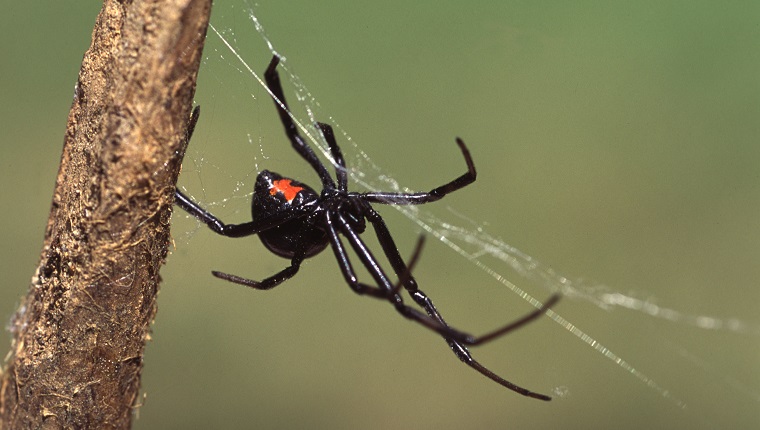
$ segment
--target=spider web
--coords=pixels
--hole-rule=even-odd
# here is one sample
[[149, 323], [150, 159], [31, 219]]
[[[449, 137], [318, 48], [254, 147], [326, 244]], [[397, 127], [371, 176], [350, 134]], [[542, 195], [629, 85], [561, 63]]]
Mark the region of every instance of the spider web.
[[[730, 316], [726, 317], [682, 311], [675, 306], [662, 305], [662, 300], [646, 292], [636, 290], [623, 292], [609, 286], [563, 275], [554, 269], [490, 233], [488, 225], [473, 219], [450, 207], [442, 217], [423, 206], [393, 206], [427, 235], [436, 239], [533, 307], [540, 307], [542, 302], [534, 296], [541, 294], [542, 298], [552, 292], [561, 292], [565, 300], [589, 305], [606, 312], [622, 309], [662, 321], [707, 332], [728, 333], [744, 337], [754, 342], [760, 334], [760, 325]], [[403, 186], [376, 163], [333, 117], [321, 114], [322, 108], [298, 75], [292, 71], [286, 53], [278, 52], [256, 15], [254, 7], [245, 2], [242, 7], [229, 9], [236, 17], [235, 28], [253, 28], [268, 51], [284, 58], [278, 71], [290, 83], [284, 83], [291, 108], [300, 112], [292, 115], [302, 133], [327, 159], [331, 158], [326, 144], [312, 125], [317, 121], [328, 122], [334, 127], [341, 146], [352, 148], [345, 152], [351, 186], [372, 190], [409, 192], [416, 191]], [[573, 337], [678, 409], [689, 409], [690, 405], [683, 387], [673, 388], [641, 369], [641, 364], [630, 361], [589, 332], [562, 311], [552, 309], [546, 315]], [[710, 358], [670, 339], [653, 336], [651, 340], [667, 345], [683, 366], [688, 366], [698, 374], [738, 396], [745, 396], [755, 403], [760, 402], [760, 389], [718, 368]], [[240, 79], [265, 87], [259, 72], [263, 65], [249, 65], [232, 28], [212, 25], [209, 34], [208, 55], [206, 62], [220, 62], [233, 69]], [[234, 178], [236, 184], [231, 197], [223, 200], [209, 201], [199, 198], [213, 211], [246, 206], [251, 198], [251, 183], [260, 169], [274, 161], [267, 153], [266, 143], [248, 131], [248, 146], [258, 153], [257, 161], [245, 176]], [[224, 173], [226, 169], [197, 154], [186, 159], [196, 164], [194, 171], [198, 177]], [[553, 391], [553, 395], [561, 398], [576, 389], [557, 385]], [[257, 109], [272, 109], [270, 100], [256, 100]], [[523, 288], [514, 282], [513, 273], [536, 289]], [[220, 84], [229, 85], [228, 78], [218, 77]], [[258, 98], [251, 92], [251, 99]], [[294, 89], [296, 97], [290, 97]]]

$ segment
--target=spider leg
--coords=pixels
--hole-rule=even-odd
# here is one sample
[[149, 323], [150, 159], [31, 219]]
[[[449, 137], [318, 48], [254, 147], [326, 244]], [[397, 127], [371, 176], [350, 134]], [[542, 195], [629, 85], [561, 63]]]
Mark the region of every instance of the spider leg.
[[[476, 337], [456, 331], [465, 337], [461, 339], [457, 339], [447, 336], [439, 331], [457, 357], [464, 363], [495, 382], [511, 390], [526, 396], [547, 401], [552, 399], [548, 396], [534, 392], [514, 384], [502, 378], [475, 360], [465, 345], [477, 346], [506, 334], [534, 320], [539, 317], [559, 300], [559, 295], [553, 295], [542, 307], [509, 324], [480, 337]], [[399, 253], [391, 235], [380, 215], [371, 206], [365, 205], [365, 215], [372, 225], [385, 254], [399, 278], [399, 285], [403, 285], [417, 304], [425, 310], [428, 315], [444, 327], [450, 328], [436, 308], [431, 299], [422, 291], [418, 287], [416, 282], [411, 273], [411, 264], [416, 261], [418, 250], [409, 265], [405, 264]]]
[[209, 212], [204, 209], [197, 203], [183, 193], [179, 189], [175, 189], [175, 204], [206, 225], [214, 232], [223, 236], [230, 237], [243, 237], [253, 235], [269, 229], [273, 228], [301, 215], [301, 211], [296, 208], [290, 211], [280, 213], [275, 216], [264, 218], [240, 224], [227, 224], [222, 221]]
[[398, 275], [398, 281], [394, 288], [394, 293], [398, 293], [402, 287], [407, 283], [412, 276], [412, 272], [418, 260], [425, 242], [425, 236], [421, 234], [418, 238], [418, 240], [412, 255], [410, 259], [406, 264], [406, 271], [400, 275]]
[[302, 229], [291, 258], [291, 264], [284, 269], [260, 281], [256, 281], [238, 276], [218, 271], [212, 271], [213, 275], [218, 278], [259, 290], [269, 290], [279, 285], [285, 281], [293, 277], [299, 271], [301, 263], [307, 256], [308, 250], [316, 244], [304, 235], [304, 231]]
[[[183, 193], [179, 188], [175, 188], [175, 203], [191, 215], [208, 226], [215, 232], [222, 235], [232, 237], [240, 237], [255, 234], [259, 231], [263, 230], [249, 223], [238, 225], [227, 225], [204, 209], [190, 198]], [[183, 148], [186, 149], [188, 144], [191, 139], [198, 121], [200, 113], [200, 106], [196, 106], [193, 110], [187, 125], [184, 141]]]
[[[398, 277], [405, 280], [403, 284], [414, 301], [433, 319], [446, 329], [436, 330], [448, 340], [453, 340], [464, 345], [473, 346], [481, 345], [506, 334], [538, 318], [559, 300], [560, 294], [552, 295], [541, 308], [536, 309], [523, 317], [506, 325], [480, 336], [474, 336], [450, 327], [445, 321], [430, 298], [418, 287], [416, 281], [401, 257], [393, 239], [384, 222], [377, 212], [369, 206], [365, 209], [365, 215], [373, 226], [382, 248]], [[365, 251], [357, 248], [357, 252], [361, 258]], [[367, 257], [374, 259], [370, 252], [366, 250]], [[358, 236], [354, 233], [357, 241], [361, 242]]]
[[333, 158], [337, 164], [336, 169], [336, 175], [338, 182], [338, 189], [341, 191], [347, 191], [347, 172], [345, 162], [341, 151], [335, 139], [332, 127], [329, 125], [323, 123], [317, 122], [317, 125], [322, 132], [327, 142]]
[[271, 276], [261, 281], [256, 281], [223, 272], [216, 271], [212, 271], [212, 275], [218, 278], [234, 283], [250, 287], [259, 290], [268, 290], [273, 288], [285, 281], [291, 278], [297, 273], [304, 258], [304, 252], [300, 252], [300, 254], [293, 257], [291, 261], [291, 265]]
[[200, 107], [198, 104], [192, 111], [187, 126], [184, 139], [182, 145], [181, 144], [182, 152], [179, 158], [183, 159], [186, 150], [190, 141], [199, 118], [200, 112]]
[[[382, 296], [391, 302], [400, 314], [436, 332], [446, 339], [452, 338], [465, 343], [471, 336], [450, 327], [436, 317], [429, 316], [422, 312], [405, 304], [401, 296], [397, 293], [398, 287], [393, 285], [380, 266], [377, 260], [361, 238], [351, 227], [349, 223], [341, 215], [337, 214], [337, 223], [341, 233], [346, 237], [352, 247], [379, 287], [382, 292]], [[405, 272], [409, 271], [404, 264]], [[332, 231], [327, 235], [332, 237]], [[411, 277], [407, 273], [406, 277]]]
[[342, 243], [335, 227], [333, 219], [328, 210], [325, 213], [327, 229], [327, 235], [336, 258], [342, 273], [347, 283], [354, 292], [361, 295], [366, 295], [377, 298], [387, 299], [391, 293], [388, 289], [375, 287], [359, 282], [358, 278], [354, 270], [347, 253]]
[[472, 183], [476, 180], [477, 174], [474, 164], [468, 149], [463, 141], [458, 137], [456, 141], [465, 159], [468, 169], [466, 173], [451, 181], [428, 192], [412, 193], [372, 192], [360, 194], [362, 198], [369, 202], [385, 204], [404, 205], [411, 205], [422, 204], [432, 202], [439, 200], [448, 194], [464, 187]]
[[447, 342], [458, 358], [464, 363], [486, 377], [499, 384], [513, 391], [525, 396], [545, 401], [550, 401], [552, 397], [535, 392], [514, 384], [499, 376], [481, 364], [472, 357], [468, 349], [456, 341], [447, 340]]
[[285, 132], [293, 147], [312, 167], [316, 172], [321, 180], [324, 188], [334, 188], [335, 184], [329, 174], [325, 166], [323, 165], [314, 152], [306, 143], [299, 133], [296, 125], [288, 112], [289, 109], [286, 101], [278, 73], [276, 69], [280, 60], [275, 54], [272, 59], [264, 74], [264, 76], [267, 86], [273, 95], [273, 99], [282, 123], [285, 129]]
[[[256, 234], [273, 228], [301, 214], [296, 210], [274, 216], [241, 224], [226, 224], [204, 209], [180, 191], [176, 189], [175, 203], [196, 218], [207, 225], [213, 231], [221, 235], [229, 237], [242, 237]], [[272, 288], [292, 277], [298, 272], [301, 263], [305, 257], [305, 243], [295, 254], [291, 261], [291, 265], [279, 272], [259, 282], [233, 275], [217, 271], [211, 271], [214, 276], [228, 281], [261, 290], [267, 290]]]

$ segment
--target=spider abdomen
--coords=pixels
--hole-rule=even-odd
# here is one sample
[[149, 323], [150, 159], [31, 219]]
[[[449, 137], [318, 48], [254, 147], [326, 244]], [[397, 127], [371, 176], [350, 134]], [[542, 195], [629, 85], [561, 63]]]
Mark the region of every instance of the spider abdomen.
[[319, 199], [319, 195], [310, 186], [264, 169], [257, 177], [252, 203], [252, 214], [254, 220], [260, 220], [293, 212], [303, 212], [301, 216], [297, 215], [279, 226], [259, 233], [259, 237], [266, 248], [273, 253], [284, 258], [292, 258], [298, 251], [299, 246], [306, 246], [304, 253], [306, 258], [313, 256], [325, 249], [328, 244], [328, 239], [325, 232], [314, 223], [315, 213], [307, 208], [315, 206]]

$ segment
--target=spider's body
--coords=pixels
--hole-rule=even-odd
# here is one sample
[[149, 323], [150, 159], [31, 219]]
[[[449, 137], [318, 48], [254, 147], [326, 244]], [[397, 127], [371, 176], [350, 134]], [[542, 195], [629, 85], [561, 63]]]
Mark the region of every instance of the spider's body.
[[[551, 297], [544, 306], [505, 326], [479, 337], [458, 330], [448, 325], [429, 298], [418, 286], [410, 271], [423, 245], [421, 238], [409, 264], [404, 262], [384, 221], [371, 204], [410, 205], [433, 202], [476, 181], [476, 170], [468, 149], [461, 139], [456, 140], [467, 165], [467, 172], [455, 179], [428, 192], [408, 193], [370, 192], [364, 193], [348, 192], [345, 162], [329, 125], [317, 123], [328, 145], [335, 164], [335, 179], [299, 134], [296, 125], [290, 116], [276, 69], [280, 59], [275, 56], [266, 71], [265, 80], [272, 94], [287, 136], [296, 152], [310, 164], [322, 181], [322, 191], [318, 193], [308, 185], [266, 170], [258, 174], [252, 201], [252, 221], [240, 224], [226, 224], [204, 209], [177, 188], [175, 203], [220, 235], [231, 237], [258, 235], [266, 248], [276, 255], [290, 259], [290, 266], [260, 282], [217, 271], [211, 272], [216, 277], [256, 289], [267, 290], [277, 286], [297, 273], [303, 260], [313, 256], [330, 246], [346, 281], [354, 292], [390, 302], [399, 313], [442, 336], [459, 359], [483, 375], [504, 386], [523, 395], [549, 401], [549, 397], [512, 384], [484, 367], [471, 356], [467, 347], [482, 344], [499, 337], [537, 318], [558, 300], [558, 296]], [[394, 284], [361, 237], [368, 225], [372, 227], [384, 254], [399, 282]], [[344, 242], [345, 240], [374, 280], [374, 285], [359, 282]], [[200, 112], [196, 106], [188, 126], [187, 139], [191, 137]], [[407, 305], [400, 294], [403, 287], [419, 308]]]

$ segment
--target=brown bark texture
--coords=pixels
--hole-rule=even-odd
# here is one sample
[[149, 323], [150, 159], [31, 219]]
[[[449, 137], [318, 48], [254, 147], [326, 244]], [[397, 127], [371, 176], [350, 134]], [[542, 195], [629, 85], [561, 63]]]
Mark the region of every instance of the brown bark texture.
[[59, 428], [125, 429], [131, 426], [132, 411], [137, 408], [144, 349], [155, 316], [160, 267], [165, 260], [170, 240], [169, 230], [174, 188], [186, 144], [185, 135], [211, 7], [211, 0], [120, 1], [106, 0], [93, 29], [92, 43], [84, 56], [67, 125], [62, 155], [40, 262], [27, 293], [11, 323], [12, 343], [0, 380], [0, 429]]

